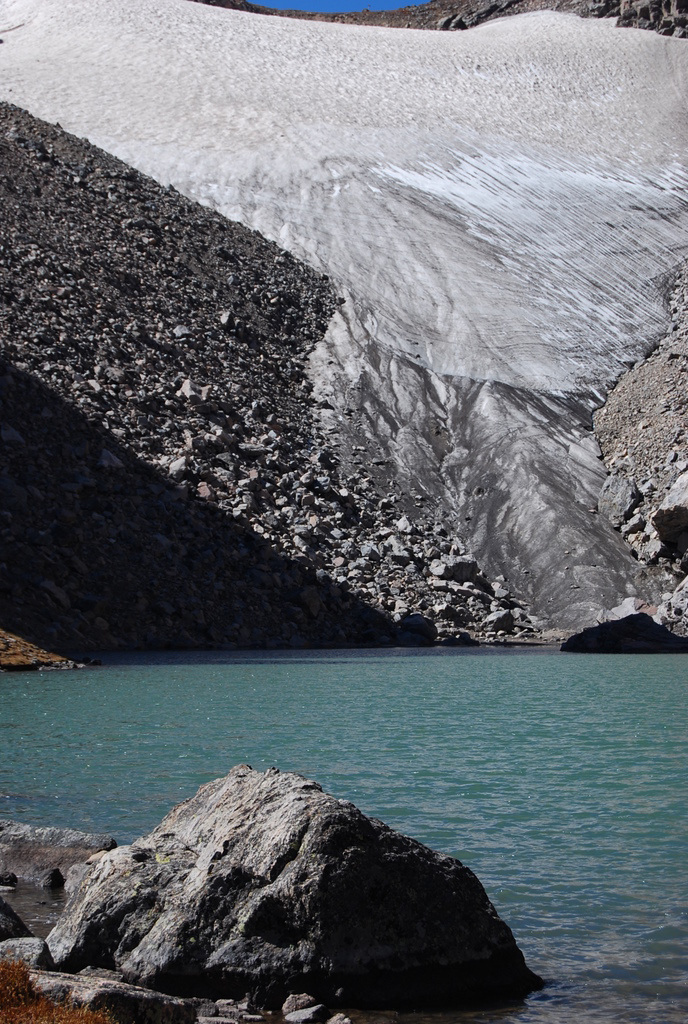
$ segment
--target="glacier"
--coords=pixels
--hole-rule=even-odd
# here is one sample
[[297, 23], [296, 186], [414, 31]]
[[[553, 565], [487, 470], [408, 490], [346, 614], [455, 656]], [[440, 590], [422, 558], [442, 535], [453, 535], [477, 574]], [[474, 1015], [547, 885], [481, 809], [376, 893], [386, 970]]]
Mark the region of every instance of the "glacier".
[[505, 18], [466, 32], [438, 33], [269, 18], [176, 0], [0, 0], [0, 97], [97, 144], [160, 181], [258, 230], [329, 276], [343, 303], [309, 362], [316, 393], [331, 436], [366, 449], [394, 467], [395, 480], [448, 522], [491, 573], [502, 573], [535, 613], [559, 628], [578, 628], [629, 595], [657, 596], [619, 537], [594, 508], [605, 473], [590, 419], [619, 375], [649, 351], [670, 328], [667, 292], [688, 248], [688, 43], [647, 32], [615, 29], [615, 24], [545, 11]]

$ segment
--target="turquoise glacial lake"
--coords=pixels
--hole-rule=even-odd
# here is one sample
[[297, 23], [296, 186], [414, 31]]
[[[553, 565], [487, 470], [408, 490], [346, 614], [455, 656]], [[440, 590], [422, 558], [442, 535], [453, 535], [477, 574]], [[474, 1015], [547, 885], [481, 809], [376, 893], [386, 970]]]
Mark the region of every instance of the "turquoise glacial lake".
[[[587, 1022], [685, 1022], [688, 1016], [688, 713], [687, 709], [688, 659], [674, 656], [595, 656], [480, 650], [472, 651], [304, 652], [104, 656], [104, 667], [72, 672], [0, 676], [0, 817], [113, 833], [121, 844], [151, 829], [172, 805], [238, 763], [296, 771], [316, 779], [327, 790], [436, 849], [455, 855], [475, 871], [501, 915], [510, 925], [530, 967], [547, 980], [547, 987], [521, 1004], [492, 1011], [399, 1015], [407, 1024], [492, 1021], [555, 1024]], [[354, 1014], [355, 1021], [374, 1020], [374, 1015]]]

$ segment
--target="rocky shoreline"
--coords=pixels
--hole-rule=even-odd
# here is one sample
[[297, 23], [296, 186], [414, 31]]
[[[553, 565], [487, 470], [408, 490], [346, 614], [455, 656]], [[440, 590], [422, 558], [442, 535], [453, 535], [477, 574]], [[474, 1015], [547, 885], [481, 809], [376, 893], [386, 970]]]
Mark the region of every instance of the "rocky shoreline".
[[46, 651], [22, 638], [0, 629], [0, 672], [17, 671], [62, 670], [80, 667], [78, 663], [66, 657]]
[[19, 876], [51, 887], [63, 883], [71, 897], [46, 941], [33, 937], [11, 906], [0, 897], [0, 960], [19, 959], [31, 967], [37, 988], [55, 1001], [69, 1000], [92, 1009], [110, 1009], [120, 1024], [190, 1022], [207, 1018], [260, 1022], [266, 1013], [278, 1011], [289, 1024], [346, 1023], [348, 1017], [329, 1008], [390, 1009], [475, 1006], [506, 998], [521, 999], [544, 983], [529, 970], [508, 926], [500, 919], [476, 876], [456, 858], [437, 853], [361, 813], [350, 801], [334, 799], [312, 780], [273, 768], [261, 773], [241, 764], [224, 777], [205, 784], [192, 798], [176, 806], [153, 831], [128, 846], [117, 847], [112, 837], [0, 822], [0, 880], [8, 897]]
[[324, 331], [338, 300], [328, 281], [259, 236], [166, 189], [92, 146], [9, 105], [0, 106], [3, 241], [0, 251], [1, 424], [0, 467], [1, 516], [0, 623], [13, 632], [57, 652], [143, 647], [277, 647], [452, 643], [538, 637], [538, 627], [502, 579], [487, 579], [452, 527], [394, 488], [381, 494], [355, 446], [344, 458], [322, 431], [306, 370], [307, 356]]

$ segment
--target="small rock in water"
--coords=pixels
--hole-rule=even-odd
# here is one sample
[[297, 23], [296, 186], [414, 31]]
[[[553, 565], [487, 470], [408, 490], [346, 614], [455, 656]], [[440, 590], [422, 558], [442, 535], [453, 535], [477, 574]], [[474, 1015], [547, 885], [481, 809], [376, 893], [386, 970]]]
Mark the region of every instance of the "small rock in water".
[[299, 994], [292, 994], [287, 997], [281, 1008], [284, 1015], [300, 1010], [315, 1006], [318, 1001], [312, 996], [305, 993]]
[[312, 1006], [295, 1010], [285, 1014], [285, 1020], [292, 1024], [324, 1024], [330, 1016], [330, 1012], [324, 1004], [316, 1004]]
[[63, 887], [65, 883], [65, 879], [59, 868], [53, 868], [46, 871], [36, 879], [37, 883], [40, 887], [47, 889], [58, 889]]

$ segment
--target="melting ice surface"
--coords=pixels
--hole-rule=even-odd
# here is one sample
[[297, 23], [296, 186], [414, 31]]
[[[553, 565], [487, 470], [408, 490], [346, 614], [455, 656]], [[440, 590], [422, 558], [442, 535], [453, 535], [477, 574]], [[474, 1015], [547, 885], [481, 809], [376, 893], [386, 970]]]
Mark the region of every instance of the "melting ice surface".
[[612, 528], [590, 513], [604, 478], [589, 419], [618, 373], [648, 350], [669, 326], [665, 298], [672, 274], [688, 249], [686, 186], [688, 45], [683, 41], [615, 28], [613, 23], [542, 12], [497, 21], [462, 34], [408, 31], [263, 18], [178, 0], [0, 0], [0, 95], [103, 146], [147, 173], [260, 230], [329, 274], [345, 301], [310, 364], [318, 392], [330, 401], [329, 430], [350, 430], [342, 406], [355, 404], [354, 425], [395, 462], [401, 479], [437, 501], [490, 570], [504, 572], [514, 590], [562, 625], [587, 624], [599, 609], [635, 592], [634, 565]]

